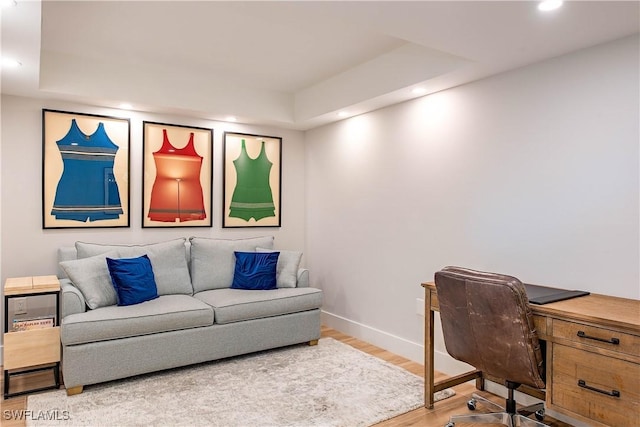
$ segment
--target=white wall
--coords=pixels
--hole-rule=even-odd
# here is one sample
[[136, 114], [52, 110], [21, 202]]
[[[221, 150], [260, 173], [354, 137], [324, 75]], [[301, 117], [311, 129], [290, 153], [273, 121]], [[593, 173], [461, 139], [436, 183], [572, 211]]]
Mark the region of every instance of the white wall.
[[[577, 52], [310, 131], [306, 133], [307, 213], [307, 254], [315, 285], [325, 290], [324, 322], [416, 360], [422, 361], [423, 317], [416, 315], [416, 299], [424, 297], [420, 283], [433, 280], [433, 273], [445, 265], [458, 265], [515, 275], [524, 281], [634, 298], [640, 298], [639, 247], [639, 45], [637, 36]], [[444, 347], [438, 342], [441, 357]]]
[[[178, 237], [200, 236], [222, 238], [237, 238], [268, 235], [274, 235], [277, 248], [302, 250], [305, 245], [305, 231], [304, 134], [298, 131], [211, 121], [186, 117], [170, 116], [115, 110], [55, 101], [2, 96], [1, 160], [0, 215], [2, 232], [0, 243], [0, 275], [2, 282], [8, 277], [56, 274], [56, 250], [59, 246], [72, 245], [78, 240], [111, 243], [138, 243], [162, 241]], [[117, 229], [84, 229], [42, 230], [42, 191], [41, 187], [42, 165], [42, 108], [54, 109], [73, 112], [129, 117], [131, 121], [130, 196], [130, 227]], [[141, 228], [142, 206], [142, 120], [214, 129], [213, 168], [213, 228], [177, 228], [167, 229]], [[225, 130], [282, 137], [282, 228], [251, 228], [221, 229], [222, 201], [222, 137]]]
[[[325, 290], [324, 323], [421, 362], [423, 317], [416, 315], [416, 299], [423, 296], [420, 282], [432, 280], [434, 272], [447, 263], [513, 274], [526, 281], [636, 298], [640, 297], [639, 248], [639, 42], [635, 37], [592, 48], [307, 132], [216, 122], [194, 118], [125, 112], [69, 103], [2, 96], [2, 110], [0, 192], [0, 278], [55, 273], [55, 248], [80, 240], [125, 243], [151, 242], [192, 235], [230, 238], [273, 234], [279, 248], [305, 248], [304, 264], [311, 269], [312, 284]], [[46, 230], [41, 229], [41, 108], [131, 117], [131, 227], [127, 229]], [[214, 227], [204, 229], [141, 229], [141, 148], [142, 120], [214, 128]], [[283, 226], [279, 229], [221, 229], [222, 161], [222, 132], [226, 130], [283, 136]]]

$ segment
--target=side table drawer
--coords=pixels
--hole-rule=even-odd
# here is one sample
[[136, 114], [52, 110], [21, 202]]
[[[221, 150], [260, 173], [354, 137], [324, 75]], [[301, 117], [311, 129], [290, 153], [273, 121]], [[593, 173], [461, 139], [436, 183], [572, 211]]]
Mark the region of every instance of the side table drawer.
[[552, 381], [553, 386], [551, 400], [552, 404], [569, 411], [611, 426], [622, 427], [640, 426], [640, 365], [638, 364], [558, 344], [553, 344]]
[[559, 320], [555, 319], [553, 322], [553, 336], [555, 337], [567, 339], [572, 341], [634, 356], [640, 355], [640, 337], [629, 334], [598, 327], [590, 326], [578, 323]]
[[4, 347], [3, 362], [5, 370], [9, 370], [51, 363], [60, 361], [60, 330], [58, 326], [51, 328], [37, 329], [26, 331], [4, 333]]

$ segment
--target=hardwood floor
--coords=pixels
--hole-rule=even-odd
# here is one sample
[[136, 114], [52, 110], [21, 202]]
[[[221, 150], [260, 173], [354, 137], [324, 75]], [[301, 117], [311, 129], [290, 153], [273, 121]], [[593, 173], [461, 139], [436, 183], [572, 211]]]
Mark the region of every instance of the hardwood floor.
[[[470, 413], [465, 404], [472, 394], [476, 391], [472, 382], [453, 387], [457, 395], [436, 403], [433, 409], [427, 409], [423, 407], [378, 424], [375, 427], [438, 427], [443, 426], [448, 422], [450, 415]], [[394, 364], [420, 376], [424, 375], [424, 369], [422, 365], [330, 328], [322, 327], [322, 336], [332, 338], [350, 345], [360, 350]], [[14, 414], [23, 414], [26, 409], [26, 396], [20, 396], [0, 401], [0, 425], [4, 427], [23, 427], [27, 425], [24, 419], [15, 419]], [[51, 380], [51, 374], [47, 372], [12, 378], [12, 386], [29, 388], [33, 388], [49, 384]], [[545, 423], [553, 427], [572, 427], [569, 425], [545, 416]], [[503, 399], [485, 392], [478, 393], [500, 404], [504, 404]], [[457, 427], [471, 427], [481, 425], [473, 423], [458, 423]], [[475, 413], [490, 412], [479, 405]], [[483, 424], [483, 426], [500, 426], [500, 424]], [[436, 380], [445, 375], [436, 373]], [[0, 387], [3, 387], [3, 378], [0, 378]]]
[[[480, 403], [475, 411], [468, 410], [466, 403], [471, 397], [471, 393], [476, 393], [499, 404], [504, 406], [504, 399], [486, 392], [476, 391], [474, 382], [470, 382], [454, 387], [457, 395], [435, 403], [433, 410], [422, 407], [378, 424], [375, 427], [444, 427], [451, 415], [491, 412], [490, 408], [486, 410]], [[420, 376], [424, 376], [424, 365], [415, 362], [329, 328], [322, 327], [322, 336], [331, 337], [372, 355], [394, 364]], [[572, 427], [570, 425], [546, 416], [543, 422], [551, 427]], [[505, 426], [498, 424], [456, 423], [456, 427], [491, 426]], [[441, 373], [436, 372], [436, 381], [447, 376]]]

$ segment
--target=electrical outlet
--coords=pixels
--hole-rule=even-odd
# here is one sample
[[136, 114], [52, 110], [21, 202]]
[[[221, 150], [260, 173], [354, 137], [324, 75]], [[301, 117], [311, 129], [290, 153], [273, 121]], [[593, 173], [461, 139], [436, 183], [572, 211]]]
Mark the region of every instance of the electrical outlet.
[[424, 317], [425, 313], [425, 308], [424, 303], [425, 305], [424, 299], [418, 298], [416, 300], [416, 314]]
[[16, 315], [21, 314], [27, 314], [27, 303], [26, 298], [16, 298], [14, 299], [15, 305], [15, 313]]

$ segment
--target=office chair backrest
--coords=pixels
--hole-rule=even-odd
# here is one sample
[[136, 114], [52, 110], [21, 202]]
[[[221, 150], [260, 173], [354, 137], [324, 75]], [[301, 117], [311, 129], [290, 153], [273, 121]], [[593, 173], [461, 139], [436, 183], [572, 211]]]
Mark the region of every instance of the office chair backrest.
[[444, 338], [447, 351], [452, 357], [470, 364], [485, 374], [520, 384], [525, 384], [540, 389], [545, 388], [543, 360], [524, 285], [516, 278], [505, 275], [483, 272], [457, 267], [446, 267], [435, 274], [435, 278]]

